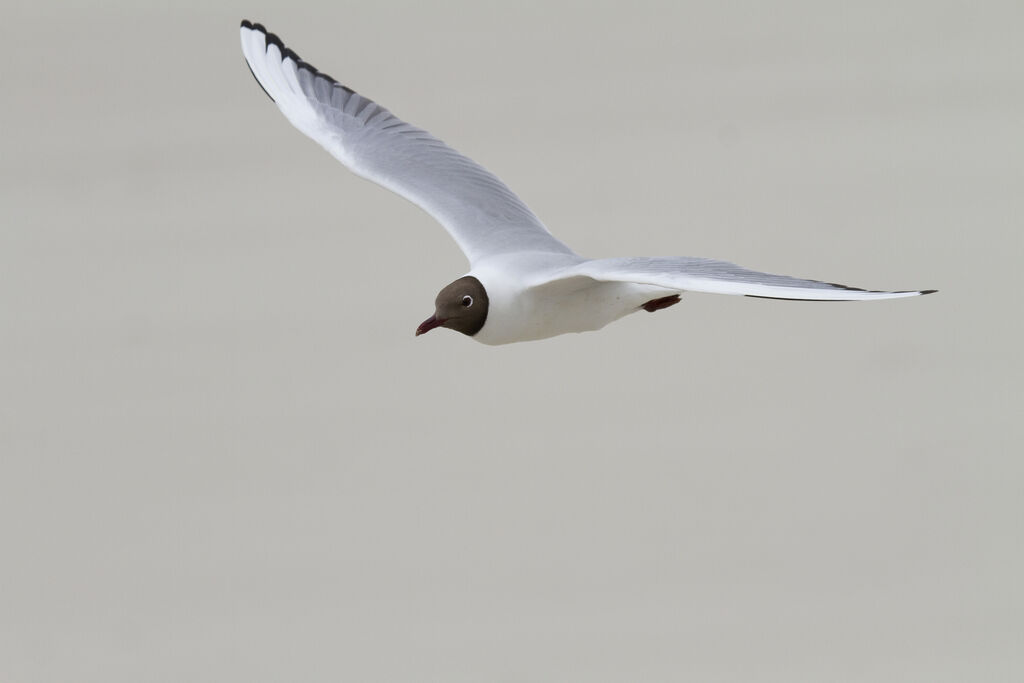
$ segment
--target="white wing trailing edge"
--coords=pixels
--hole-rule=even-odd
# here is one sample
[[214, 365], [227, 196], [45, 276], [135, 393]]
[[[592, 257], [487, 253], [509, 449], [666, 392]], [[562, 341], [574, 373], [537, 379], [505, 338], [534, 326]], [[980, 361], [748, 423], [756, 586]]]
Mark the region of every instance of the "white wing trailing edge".
[[553, 236], [530, 210], [500, 179], [426, 132], [399, 119], [385, 109], [308, 64], [261, 25], [242, 20], [240, 31], [242, 50], [254, 77], [289, 121], [355, 173], [381, 185], [420, 206], [445, 227], [472, 263], [492, 255], [528, 251], [574, 255], [571, 249]]
[[870, 291], [838, 284], [752, 271], [728, 262], [710, 259], [689, 257], [657, 258], [636, 257], [588, 260], [560, 271], [554, 280], [579, 276], [586, 276], [599, 281], [613, 281], [652, 285], [674, 290], [739, 295], [762, 298], [819, 301], [846, 301], [900, 298], [931, 294], [937, 290], [890, 291]]

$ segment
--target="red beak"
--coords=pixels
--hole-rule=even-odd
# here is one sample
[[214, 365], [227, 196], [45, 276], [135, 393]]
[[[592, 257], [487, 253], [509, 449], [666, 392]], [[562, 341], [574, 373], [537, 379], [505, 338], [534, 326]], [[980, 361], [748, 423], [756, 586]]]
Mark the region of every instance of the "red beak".
[[418, 336], [442, 325], [447, 319], [438, 319], [435, 314], [419, 325], [414, 336]]

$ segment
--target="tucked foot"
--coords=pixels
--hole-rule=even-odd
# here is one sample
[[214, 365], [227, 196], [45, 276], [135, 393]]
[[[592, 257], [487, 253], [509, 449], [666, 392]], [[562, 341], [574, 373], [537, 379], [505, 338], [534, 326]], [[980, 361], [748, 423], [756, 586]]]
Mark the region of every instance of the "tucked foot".
[[641, 305], [641, 307], [648, 312], [654, 312], [674, 305], [680, 302], [681, 299], [679, 294], [675, 294], [661, 298], [653, 299]]

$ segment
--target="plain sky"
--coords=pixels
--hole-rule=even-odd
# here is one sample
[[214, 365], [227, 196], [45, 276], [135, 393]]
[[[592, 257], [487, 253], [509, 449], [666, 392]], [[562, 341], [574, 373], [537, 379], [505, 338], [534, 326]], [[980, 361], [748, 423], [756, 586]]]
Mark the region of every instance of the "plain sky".
[[[4, 2], [0, 188], [0, 680], [21, 683], [353, 681], [409, 682], [834, 681], [1024, 681], [1024, 495], [1020, 275], [1024, 198], [1024, 7], [1018, 2], [514, 2], [8, 2]], [[879, 289], [940, 288], [937, 296], [884, 302], [816, 305], [694, 294], [666, 312], [636, 314], [599, 332], [492, 349], [445, 329], [414, 339], [438, 289], [465, 272], [466, 261], [441, 228], [414, 206], [351, 174], [288, 124], [251, 78], [239, 51], [239, 19], [261, 21], [313, 64], [468, 154], [504, 179], [562, 239], [586, 256], [687, 255], [729, 259], [752, 268]]]

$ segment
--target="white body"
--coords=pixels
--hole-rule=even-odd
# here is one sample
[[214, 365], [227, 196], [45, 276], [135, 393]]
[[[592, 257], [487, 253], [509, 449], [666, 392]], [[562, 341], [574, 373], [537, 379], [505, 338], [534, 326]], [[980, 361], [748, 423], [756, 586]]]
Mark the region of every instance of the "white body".
[[[675, 294], [678, 290], [627, 282], [599, 281], [587, 276], [559, 277], [560, 273], [586, 261], [577, 256], [540, 253], [518, 253], [481, 260], [468, 274], [477, 278], [484, 285], [489, 297], [488, 317], [483, 327], [473, 338], [485, 344], [494, 345], [542, 339], [563, 334], [597, 330], [631, 313], [639, 311], [642, 304], [654, 299]], [[524, 278], [523, 273], [529, 273], [532, 277]]]

